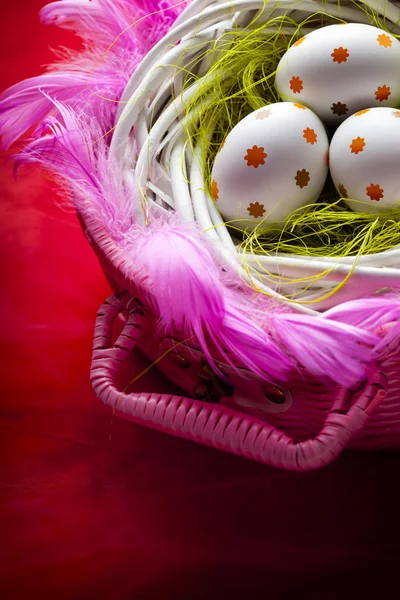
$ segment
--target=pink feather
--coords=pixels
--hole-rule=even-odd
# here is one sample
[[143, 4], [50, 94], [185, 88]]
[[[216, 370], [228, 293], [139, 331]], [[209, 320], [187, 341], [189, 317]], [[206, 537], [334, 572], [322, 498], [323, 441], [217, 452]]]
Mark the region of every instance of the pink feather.
[[17, 157], [17, 167], [27, 162], [37, 162], [53, 172], [60, 182], [67, 186], [65, 190], [82, 216], [100, 223], [117, 243], [126, 243], [126, 236], [132, 226], [132, 207], [134, 200], [132, 192], [123, 185], [123, 178], [119, 166], [109, 159], [107, 145], [103, 137], [100, 126], [96, 119], [90, 119], [85, 115], [78, 116], [72, 109], [55, 100], [47, 97], [61, 118], [49, 117], [35, 133], [35, 137]]
[[379, 337], [368, 331], [344, 323], [332, 321], [321, 316], [314, 317], [306, 315], [281, 313], [272, 315], [272, 321], [274, 328], [274, 335], [296, 361], [317, 377], [330, 380], [347, 387], [351, 387], [359, 383], [365, 376], [367, 366], [377, 357], [374, 348], [379, 341]]
[[337, 321], [374, 332], [387, 323], [396, 321], [400, 321], [400, 295], [391, 293], [384, 296], [379, 294], [379, 296], [355, 300], [344, 303], [330, 309], [323, 314], [323, 318]]
[[[50, 114], [59, 116], [48, 97], [63, 102], [67, 105], [95, 116], [102, 124], [104, 133], [113, 126], [119, 99], [129, 79], [145, 54], [165, 33], [183, 7], [170, 8], [168, 2], [154, 2], [127, 0], [64, 0], [49, 4], [42, 9], [41, 17], [44, 22], [72, 29], [82, 37], [85, 46], [78, 53], [66, 50], [57, 52], [60, 60], [47, 73], [24, 81], [10, 88], [0, 96], [0, 121], [1, 147], [5, 150]], [[141, 17], [145, 17], [138, 27], [130, 26]], [[151, 14], [163, 8], [167, 9], [159, 14]]]
[[115, 77], [109, 81], [95, 76], [89, 77], [86, 73], [62, 71], [49, 73], [23, 81], [8, 89], [0, 98], [0, 129], [3, 149], [9, 148], [12, 144], [51, 114], [58, 115], [57, 108], [52, 100], [61, 101], [68, 105], [76, 107], [85, 107], [86, 114], [93, 115], [103, 122], [105, 128], [111, 126], [116, 108], [115, 103], [99, 101], [99, 95], [103, 97], [117, 96], [122, 93], [125, 83], [124, 81], [115, 82]]
[[[42, 8], [40, 15], [43, 22], [75, 31], [85, 41], [89, 44], [95, 44], [98, 49], [105, 50], [113, 43], [120, 34], [124, 32], [117, 46], [118, 52], [123, 48], [128, 49], [135, 54], [139, 53], [143, 55], [161, 38], [183, 9], [186, 3], [177, 1], [151, 0], [60, 0], [49, 4]], [[135, 25], [140, 19], [140, 25]]]
[[245, 367], [264, 378], [279, 380], [285, 379], [289, 368], [293, 367], [292, 363], [264, 331], [243, 314], [232, 306], [221, 283], [219, 269], [207, 246], [207, 242], [192, 226], [167, 222], [163, 224], [156, 223], [140, 233], [134, 245], [135, 261], [140, 264], [150, 283], [153, 295], [156, 301], [155, 312], [160, 315], [161, 321], [169, 331], [183, 332], [185, 337], [194, 336], [198, 341], [202, 350], [210, 362], [217, 369], [207, 343], [207, 337], [211, 338], [224, 360], [237, 366]]

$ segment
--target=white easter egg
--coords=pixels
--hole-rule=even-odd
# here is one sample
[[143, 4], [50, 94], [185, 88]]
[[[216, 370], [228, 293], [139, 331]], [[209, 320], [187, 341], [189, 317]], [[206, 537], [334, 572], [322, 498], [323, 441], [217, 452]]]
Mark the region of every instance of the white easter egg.
[[400, 111], [392, 108], [375, 107], [370, 109], [364, 109], [353, 115], [340, 125], [332, 138], [330, 148], [330, 172], [336, 188], [342, 197], [362, 201], [362, 205], [358, 202], [346, 201], [351, 208], [358, 211], [374, 213], [393, 208], [395, 204], [400, 202]]
[[223, 218], [234, 226], [251, 230], [262, 221], [263, 227], [272, 222], [283, 222], [292, 211], [317, 200], [326, 180], [328, 168], [328, 138], [323, 124], [314, 113], [302, 105], [286, 102], [272, 104], [251, 113], [242, 120], [229, 132], [216, 157], [212, 172], [212, 193], [217, 206]]
[[367, 107], [382, 106], [396, 107], [400, 102], [400, 42], [393, 36], [378, 28], [366, 24], [351, 23], [326, 26], [313, 31], [297, 41], [284, 55], [279, 63], [276, 75], [276, 87], [282, 99], [303, 103], [316, 112], [323, 121], [330, 125], [338, 124], [355, 112]]

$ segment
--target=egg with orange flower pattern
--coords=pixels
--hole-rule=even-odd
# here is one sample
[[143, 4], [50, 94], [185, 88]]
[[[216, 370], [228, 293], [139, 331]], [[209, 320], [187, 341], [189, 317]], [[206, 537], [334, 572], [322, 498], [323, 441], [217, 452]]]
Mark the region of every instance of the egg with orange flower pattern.
[[271, 222], [278, 223], [282, 226], [289, 213], [310, 203], [317, 199], [325, 183], [327, 172], [328, 139], [324, 126], [318, 117], [306, 107], [295, 103], [281, 102], [266, 106], [249, 114], [230, 131], [218, 152], [212, 169], [211, 193], [224, 220], [237, 228], [253, 230], [259, 223], [263, 227], [268, 227]]
[[393, 208], [400, 209], [400, 111], [389, 107], [385, 108], [374, 107], [370, 109], [364, 109], [347, 119], [336, 131], [331, 141], [330, 150], [330, 170], [333, 181], [340, 195], [352, 209], [363, 212], [376, 213]]
[[400, 61], [400, 42], [391, 34], [381, 29], [369, 25], [357, 23], [345, 23], [318, 28], [301, 38], [290, 47], [279, 62], [276, 75], [276, 87], [282, 99], [302, 103], [317, 113], [326, 124], [332, 125], [339, 124], [348, 117], [361, 109], [376, 106], [396, 107], [400, 102], [400, 78], [398, 74]]

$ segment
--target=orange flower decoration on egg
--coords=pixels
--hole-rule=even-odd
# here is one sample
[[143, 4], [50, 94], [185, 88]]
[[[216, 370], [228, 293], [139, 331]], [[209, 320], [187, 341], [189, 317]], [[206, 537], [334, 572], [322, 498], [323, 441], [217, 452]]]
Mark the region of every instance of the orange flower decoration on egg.
[[255, 218], [262, 218], [266, 210], [264, 206], [258, 202], [254, 202], [256, 203], [250, 203], [249, 207], [247, 209], [249, 213], [249, 215]]
[[364, 138], [358, 137], [354, 139], [353, 139], [351, 144], [350, 145], [351, 152], [355, 154], [362, 152], [366, 144]]
[[259, 120], [263, 120], [267, 118], [271, 115], [271, 110], [265, 109], [256, 114], [256, 119]]
[[385, 85], [381, 86], [378, 86], [377, 91], [376, 89], [375, 94], [376, 100], [378, 100], [381, 102], [388, 99], [391, 94], [390, 87]]
[[369, 112], [371, 110], [369, 109], [365, 109], [361, 110], [354, 114], [354, 116], [359, 117], [357, 116], [361, 116]]
[[306, 37], [307, 36], [303, 36], [303, 37], [296, 41], [293, 45], [293, 46], [297, 47], [299, 46], [305, 41]]
[[342, 47], [338, 47], [340, 48], [335, 48], [331, 54], [332, 58], [333, 58], [333, 62], [337, 62], [339, 64], [343, 63], [341, 62], [346, 62], [348, 57], [349, 57], [349, 53], [347, 49]]
[[297, 76], [293, 76], [290, 81], [289, 84], [290, 89], [295, 93], [300, 93], [303, 88], [303, 81]]
[[303, 137], [306, 141], [308, 143], [312, 144], [312, 145], [317, 142], [317, 135], [314, 130], [315, 129], [307, 128], [304, 130], [303, 131]]
[[346, 189], [343, 184], [339, 184], [338, 186], [338, 190], [342, 198], [348, 198], [348, 193]]
[[370, 184], [370, 185], [366, 187], [367, 194], [371, 200], [378, 201], [384, 196], [384, 190], [378, 185], [380, 184]]
[[300, 170], [298, 170], [295, 177], [296, 183], [296, 185], [302, 188], [307, 186], [310, 180], [310, 177], [309, 172], [304, 169]]
[[251, 148], [247, 149], [247, 154], [243, 157], [247, 162], [247, 166], [251, 166], [257, 169], [261, 165], [265, 165], [265, 159], [267, 158], [267, 154], [264, 152], [264, 148], [255, 145]]
[[392, 39], [386, 34], [379, 34], [376, 39], [381, 47], [387, 48], [391, 46], [392, 46]]
[[219, 189], [216, 181], [214, 180], [213, 179], [211, 186], [212, 195], [215, 201], [219, 199]]
[[396, 111], [392, 111], [392, 115], [396, 118], [400, 118], [400, 110], [394, 110]]

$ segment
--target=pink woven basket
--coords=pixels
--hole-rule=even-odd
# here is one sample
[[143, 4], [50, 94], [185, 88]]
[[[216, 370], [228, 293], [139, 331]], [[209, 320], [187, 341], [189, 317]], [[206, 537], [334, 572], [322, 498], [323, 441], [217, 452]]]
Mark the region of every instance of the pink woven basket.
[[[182, 91], [178, 65], [208, 48], [225, 33], [245, 26], [258, 10], [260, 19], [289, 13], [298, 23], [318, 8], [320, 2], [270, 2], [262, 0], [233, 0], [225, 4], [214, 0], [195, 0], [174, 8], [170, 2], [137, 2], [133, 0], [69, 0], [50, 4], [41, 11], [45, 21], [77, 29], [85, 43], [82, 53], [46, 74], [5, 91], [0, 104], [0, 122], [4, 145], [10, 145], [38, 122], [32, 138], [19, 155], [20, 162], [37, 161], [59, 175], [73, 201], [85, 232], [115, 293], [99, 310], [95, 326], [91, 380], [96, 395], [122, 417], [168, 433], [281, 468], [302, 471], [327, 466], [346, 447], [365, 449], [399, 448], [400, 444], [400, 359], [399, 342], [400, 298], [396, 291], [400, 284], [399, 250], [360, 259], [357, 264], [344, 260], [332, 265], [322, 290], [346, 280], [339, 293], [318, 302], [318, 286], [296, 303], [288, 301], [281, 284], [269, 287], [255, 266], [250, 278], [244, 271], [241, 255], [207, 193], [196, 150], [188, 150], [182, 131], [182, 111], [193, 89]], [[182, 396], [127, 392], [122, 376], [123, 363], [136, 346], [182, 389]], [[337, 2], [323, 3], [324, 14], [349, 21], [370, 22], [364, 3]], [[286, 256], [276, 258], [269, 272], [298, 272], [308, 284], [321, 264]], [[370, 9], [396, 34], [400, 10], [387, 1], [384, 8]], [[207, 75], [207, 58], [199, 62], [198, 81]], [[115, 321], [123, 319], [123, 330], [114, 340]], [[21, 118], [31, 106], [31, 120]], [[103, 136], [112, 127], [112, 136]]]
[[[357, 448], [397, 448], [399, 444], [400, 425], [399, 384], [400, 353], [397, 336], [394, 336], [375, 364], [371, 366], [366, 382], [356, 391], [336, 386], [330, 389], [305, 372], [294, 372], [286, 388], [260, 380], [249, 372], [244, 376], [228, 365], [224, 365], [225, 372], [229, 372], [232, 385], [229, 396], [224, 395], [223, 382], [211, 371], [202, 351], [183, 344], [176, 347], [176, 341], [156, 335], [156, 317], [139, 298], [148, 296], [142, 292], [142, 282], [128, 280], [124, 277], [122, 266], [126, 258], [102, 230], [91, 229], [89, 224], [91, 242], [112, 285], [118, 292], [107, 300], [98, 312], [95, 329], [91, 377], [93, 388], [98, 397], [125, 418], [174, 435], [205, 444], [287, 470], [311, 470], [327, 465], [335, 459], [346, 446]], [[186, 390], [189, 397], [146, 393], [126, 394], [118, 388], [116, 383], [121, 365], [136, 345], [149, 357], [155, 360], [165, 348], [174, 350], [158, 363], [158, 367], [175, 383]], [[125, 326], [116, 341], [112, 342], [112, 329], [117, 316], [125, 315]], [[249, 406], [242, 406], [243, 398], [247, 399]]]

